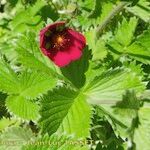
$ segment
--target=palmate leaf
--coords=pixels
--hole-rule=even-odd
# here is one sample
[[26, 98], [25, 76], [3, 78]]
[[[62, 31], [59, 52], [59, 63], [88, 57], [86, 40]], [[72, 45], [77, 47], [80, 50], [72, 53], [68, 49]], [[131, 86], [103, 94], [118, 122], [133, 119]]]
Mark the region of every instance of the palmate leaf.
[[28, 142], [28, 144], [23, 147], [22, 150], [88, 150], [88, 149], [84, 141], [80, 140], [73, 140], [72, 138], [68, 137], [65, 135], [59, 135], [55, 134], [49, 137], [48, 135], [44, 135], [43, 137], [38, 138], [38, 139], [33, 141], [33, 140]]
[[51, 89], [56, 86], [56, 80], [45, 74], [38, 72], [29, 72], [25, 71], [18, 75], [10, 68], [7, 63], [0, 63], [0, 71], [1, 69], [0, 76], [0, 82], [1, 80], [0, 89], [3, 91], [8, 93], [9, 95], [7, 98], [6, 103], [7, 109], [12, 113], [18, 117], [20, 117], [24, 119], [32, 120], [36, 120], [38, 118], [38, 114], [39, 106], [35, 103], [31, 101], [31, 99], [35, 99], [37, 98]]
[[76, 137], [81, 137], [85, 138], [85, 137], [89, 136], [90, 120], [90, 108], [88, 104], [86, 103], [85, 98], [82, 94], [79, 94], [72, 90], [64, 87], [62, 87], [49, 92], [48, 95], [45, 95], [41, 102], [42, 105], [41, 114], [40, 124], [43, 132], [48, 132], [49, 134], [50, 135], [57, 131], [58, 133], [62, 133], [64, 132], [69, 134], [73, 134]]
[[11, 150], [9, 149], [14, 150], [21, 150], [23, 145], [27, 143], [30, 139], [34, 137], [34, 136], [31, 131], [32, 130], [24, 128], [18, 127], [10, 127], [3, 131], [0, 137], [0, 140], [2, 144], [0, 146], [0, 150]]
[[96, 104], [114, 104], [118, 101], [122, 100], [122, 95], [125, 91], [126, 90], [132, 89], [136, 91], [138, 94], [144, 91], [145, 87], [143, 83], [141, 82], [139, 77], [134, 73], [126, 69], [116, 68], [116, 69], [103, 72], [102, 74], [94, 78], [92, 81], [88, 82], [84, 88], [84, 94], [87, 96], [89, 103]]
[[34, 99], [40, 96], [45, 93], [49, 90], [53, 88], [56, 84], [56, 80], [48, 77], [48, 75], [35, 72], [34, 73], [30, 72], [23, 72], [18, 78], [18, 90], [15, 96], [13, 95], [8, 97], [6, 101], [6, 105], [9, 111], [13, 113], [15, 115], [24, 119], [30, 120], [37, 120], [39, 115], [39, 106], [35, 103], [30, 100], [33, 99]]
[[[125, 22], [123, 21], [119, 29], [118, 29], [116, 34], [113, 40], [109, 42], [108, 43], [107, 45], [110, 51], [114, 54], [118, 55], [118, 57], [123, 56], [121, 55], [129, 56], [129, 57], [146, 64], [150, 64], [150, 53], [149, 44], [150, 44], [148, 39], [150, 38], [150, 30], [143, 31], [145, 32], [139, 36], [133, 40], [135, 40], [136, 41], [132, 43], [133, 39], [133, 35], [136, 25], [136, 20], [135, 18], [131, 18], [129, 24], [126, 20]], [[125, 34], [126, 31], [126, 36], [120, 36]]]
[[27, 99], [26, 98], [19, 95], [17, 96], [9, 96], [6, 100], [6, 106], [9, 112], [14, 114], [16, 116], [21, 118], [25, 120], [37, 120], [39, 117], [39, 107], [35, 102], [34, 104], [31, 100]]
[[149, 150], [150, 142], [150, 118], [149, 116], [150, 112], [150, 108], [149, 106], [146, 106], [142, 107], [139, 111], [139, 124], [137, 129], [135, 129], [134, 137], [134, 141], [136, 145], [136, 150], [141, 150], [141, 149], [145, 150]]
[[22, 96], [26, 98], [27, 97], [31, 99], [35, 99], [36, 98], [40, 95], [47, 92], [49, 89], [53, 88], [56, 84], [56, 80], [50, 76], [46, 74], [42, 73], [36, 71], [32, 72], [25, 71], [23, 72], [18, 76], [10, 67], [7, 63], [1, 62], [0, 65], [0, 79], [1, 83], [0, 85], [0, 89], [10, 94], [17, 94]]
[[55, 87], [56, 83], [56, 80], [53, 78], [47, 75], [47, 74], [35, 72], [26, 72], [26, 71], [22, 73], [19, 77], [19, 81], [20, 91], [19, 90], [20, 96], [21, 96], [32, 99], [34, 99], [43, 94], [46, 93], [46, 92], [54, 87]]

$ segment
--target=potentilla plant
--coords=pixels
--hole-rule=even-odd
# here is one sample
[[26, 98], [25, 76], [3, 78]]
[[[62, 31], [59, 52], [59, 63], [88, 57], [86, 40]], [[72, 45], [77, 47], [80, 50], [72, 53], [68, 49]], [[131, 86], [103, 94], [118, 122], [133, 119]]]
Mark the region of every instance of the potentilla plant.
[[4, 1], [0, 7], [1, 18], [0, 21], [0, 150], [10, 149], [21, 150], [112, 150], [149, 150], [150, 144], [149, 140], [150, 136], [150, 130], [149, 128], [150, 120], [149, 116], [150, 112], [149, 104], [150, 86], [150, 78], [149, 74], [150, 62], [150, 48], [149, 4], [148, 0], [134, 0], [122, 1], [116, 0], [110, 1], [86, 0], [27, 0], [21, 1]]

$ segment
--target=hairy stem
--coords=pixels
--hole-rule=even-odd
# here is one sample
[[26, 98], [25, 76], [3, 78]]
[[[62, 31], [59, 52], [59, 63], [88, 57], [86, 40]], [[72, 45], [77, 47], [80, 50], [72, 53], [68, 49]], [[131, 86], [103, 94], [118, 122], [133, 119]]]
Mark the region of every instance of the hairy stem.
[[112, 19], [113, 19], [115, 15], [119, 13], [128, 3], [129, 5], [129, 2], [123, 2], [123, 1], [119, 3], [112, 11], [111, 13], [110, 11], [110, 13], [102, 23], [103, 24], [100, 24], [97, 28], [97, 33], [96, 31], [97, 35], [97, 39], [101, 34], [103, 30], [104, 30], [106, 26], [111, 20]]

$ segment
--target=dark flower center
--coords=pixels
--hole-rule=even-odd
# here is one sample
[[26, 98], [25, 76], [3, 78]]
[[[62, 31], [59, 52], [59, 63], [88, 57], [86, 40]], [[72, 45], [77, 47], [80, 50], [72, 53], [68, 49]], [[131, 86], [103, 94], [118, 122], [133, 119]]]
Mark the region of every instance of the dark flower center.
[[46, 48], [46, 49], [61, 50], [59, 49], [64, 48], [68, 45], [68, 41], [70, 41], [69, 37], [68, 37], [66, 32], [65, 31], [59, 32], [53, 32], [53, 33], [49, 31], [47, 31], [46, 35], [45, 33], [46, 39], [46, 46], [45, 44]]
[[53, 46], [54, 48], [58, 48], [58, 49], [62, 47], [63, 47], [66, 42], [65, 36], [61, 34], [57, 34], [53, 36], [50, 42]]

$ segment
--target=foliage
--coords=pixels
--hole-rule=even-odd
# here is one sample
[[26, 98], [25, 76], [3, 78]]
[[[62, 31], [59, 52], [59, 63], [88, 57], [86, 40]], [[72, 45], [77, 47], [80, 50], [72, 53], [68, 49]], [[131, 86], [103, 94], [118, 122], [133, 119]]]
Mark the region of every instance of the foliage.
[[85, 138], [89, 136], [90, 120], [91, 111], [89, 106], [85, 100], [85, 96], [69, 89], [64, 88], [60, 88], [54, 90], [44, 97], [42, 101], [41, 120], [40, 120], [43, 131], [49, 133], [50, 135], [58, 130], [58, 134], [60, 132], [65, 132], [69, 134], [76, 134], [73, 136], [78, 137]]
[[[150, 110], [150, 70], [150, 21], [150, 4], [149, 0], [82, 0], [2, 0], [0, 3], [0, 150], [8, 149], [21, 150], [58, 150], [74, 150], [78, 149], [89, 150], [148, 150], [150, 146], [150, 120], [149, 116]], [[39, 45], [39, 33], [41, 29], [50, 23], [65, 20], [69, 27], [81, 32], [85, 35], [87, 44], [83, 52], [83, 56], [78, 60], [73, 62], [67, 66], [62, 68], [58, 68], [46, 57], [41, 52]], [[98, 37], [97, 32], [100, 32]]]

